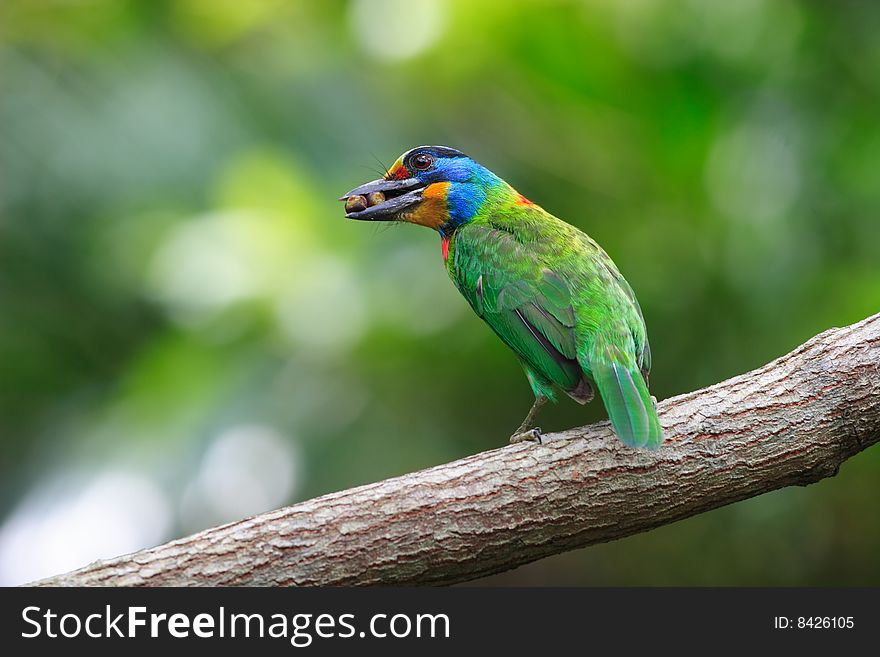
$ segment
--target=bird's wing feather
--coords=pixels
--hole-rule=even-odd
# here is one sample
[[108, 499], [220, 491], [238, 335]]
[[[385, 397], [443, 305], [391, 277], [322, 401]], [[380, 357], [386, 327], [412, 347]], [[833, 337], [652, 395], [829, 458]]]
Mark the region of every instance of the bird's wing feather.
[[[609, 273], [632, 304], [638, 316], [641, 326], [645, 325], [643, 314], [639, 303], [632, 288], [619, 271], [608, 258], [607, 262], [603, 262]], [[636, 340], [639, 357], [639, 365], [642, 373], [646, 380], [651, 368], [651, 351], [646, 332], [643, 330], [641, 333], [641, 340]]]
[[476, 312], [526, 364], [553, 383], [568, 391], [576, 387], [584, 376], [577, 362], [574, 312], [568, 287], [563, 279], [543, 264], [538, 257], [520, 244], [510, 233], [487, 226], [469, 226], [457, 232], [453, 267], [449, 270], [456, 285]]

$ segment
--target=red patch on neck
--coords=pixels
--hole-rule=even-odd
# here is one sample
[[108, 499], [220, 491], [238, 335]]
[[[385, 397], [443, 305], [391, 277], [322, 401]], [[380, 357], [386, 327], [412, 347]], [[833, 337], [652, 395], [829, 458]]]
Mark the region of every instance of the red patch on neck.
[[534, 205], [534, 203], [521, 194], [518, 194], [518, 196], [517, 201], [519, 205], [523, 205], [530, 206]]
[[444, 263], [448, 260], [449, 242], [449, 238], [442, 238], [441, 245], [441, 250]]

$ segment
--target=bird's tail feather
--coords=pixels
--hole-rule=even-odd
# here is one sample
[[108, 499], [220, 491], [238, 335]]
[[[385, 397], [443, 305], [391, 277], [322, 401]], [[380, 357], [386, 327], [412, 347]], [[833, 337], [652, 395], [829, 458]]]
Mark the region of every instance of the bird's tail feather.
[[594, 345], [590, 362], [593, 377], [608, 413], [613, 427], [620, 439], [628, 446], [652, 449], [659, 447], [663, 439], [663, 434], [653, 402], [642, 374], [632, 357], [616, 346], [601, 341]]

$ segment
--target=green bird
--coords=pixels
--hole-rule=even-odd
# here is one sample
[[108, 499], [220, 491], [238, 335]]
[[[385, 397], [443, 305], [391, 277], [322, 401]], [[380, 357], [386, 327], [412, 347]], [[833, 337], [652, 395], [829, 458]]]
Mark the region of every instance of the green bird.
[[346, 201], [346, 217], [355, 220], [408, 222], [432, 228], [440, 234], [442, 258], [450, 279], [469, 304], [520, 360], [535, 396], [535, 403], [510, 441], [541, 440], [535, 421], [542, 406], [560, 390], [579, 403], [586, 404], [598, 389], [616, 433], [627, 446], [657, 448], [664, 438], [648, 385], [651, 356], [644, 319], [634, 292], [605, 251], [587, 235], [528, 200], [505, 181], [458, 150], [440, 146], [421, 146], [405, 152], [382, 178], [353, 189], [340, 199]]

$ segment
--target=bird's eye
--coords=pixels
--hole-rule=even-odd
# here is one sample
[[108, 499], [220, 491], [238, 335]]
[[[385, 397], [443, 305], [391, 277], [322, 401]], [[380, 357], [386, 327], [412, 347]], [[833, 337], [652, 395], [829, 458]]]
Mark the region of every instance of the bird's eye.
[[427, 153], [419, 153], [413, 157], [411, 163], [414, 168], [418, 170], [425, 170], [429, 168], [434, 162], [434, 157]]

